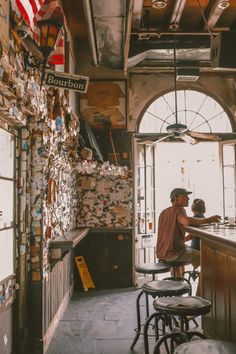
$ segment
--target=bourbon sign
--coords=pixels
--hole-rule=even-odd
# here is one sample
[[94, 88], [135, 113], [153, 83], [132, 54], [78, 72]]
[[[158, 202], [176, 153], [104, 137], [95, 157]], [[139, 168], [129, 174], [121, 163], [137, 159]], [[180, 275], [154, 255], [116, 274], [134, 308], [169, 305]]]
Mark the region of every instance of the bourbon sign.
[[68, 90], [72, 90], [83, 93], [86, 93], [89, 81], [89, 78], [84, 76], [67, 74], [59, 72], [50, 71], [46, 71], [45, 75], [44, 84], [48, 86], [51, 86], [63, 88]]

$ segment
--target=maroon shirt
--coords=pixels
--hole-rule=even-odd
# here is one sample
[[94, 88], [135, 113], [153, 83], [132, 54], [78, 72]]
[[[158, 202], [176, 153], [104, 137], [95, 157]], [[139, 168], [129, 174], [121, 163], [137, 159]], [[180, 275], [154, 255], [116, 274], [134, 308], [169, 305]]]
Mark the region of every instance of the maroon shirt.
[[177, 220], [182, 216], [187, 214], [184, 208], [179, 206], [172, 206], [162, 211], [159, 217], [158, 226], [158, 234], [156, 250], [157, 257], [164, 259], [164, 258], [168, 259], [174, 258], [184, 253], [185, 251], [185, 232], [182, 226]]

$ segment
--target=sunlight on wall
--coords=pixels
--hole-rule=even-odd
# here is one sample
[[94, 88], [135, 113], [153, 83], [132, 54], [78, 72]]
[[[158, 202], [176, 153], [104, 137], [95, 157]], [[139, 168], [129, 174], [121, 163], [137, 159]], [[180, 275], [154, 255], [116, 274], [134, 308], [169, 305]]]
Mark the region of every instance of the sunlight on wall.
[[190, 196], [189, 206], [186, 210], [189, 216], [191, 213], [191, 209], [190, 207], [194, 198], [199, 198], [204, 199], [206, 206], [206, 216], [209, 216], [213, 214], [222, 214], [222, 198], [221, 189], [222, 191], [220, 176], [218, 143], [203, 142], [193, 146], [185, 143], [165, 143], [167, 142], [157, 144], [157, 205], [158, 215], [161, 210], [171, 205], [169, 195], [171, 190], [177, 187], [181, 187], [193, 192]]

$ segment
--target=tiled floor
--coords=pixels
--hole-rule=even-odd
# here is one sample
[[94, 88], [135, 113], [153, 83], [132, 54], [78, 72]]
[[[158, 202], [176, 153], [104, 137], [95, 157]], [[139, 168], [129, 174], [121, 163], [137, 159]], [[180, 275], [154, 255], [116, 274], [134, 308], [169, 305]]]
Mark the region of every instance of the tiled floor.
[[[75, 293], [70, 301], [68, 306], [61, 319], [48, 349], [47, 354], [137, 354], [144, 354], [143, 339], [141, 335], [133, 351], [129, 349], [135, 334], [134, 329], [136, 326], [136, 312], [135, 305], [136, 297], [140, 290], [130, 289], [102, 290], [90, 290], [85, 293]], [[151, 337], [150, 342], [150, 354], [151, 354], [154, 343]], [[144, 310], [144, 302], [141, 309]], [[193, 322], [191, 321], [193, 327]]]

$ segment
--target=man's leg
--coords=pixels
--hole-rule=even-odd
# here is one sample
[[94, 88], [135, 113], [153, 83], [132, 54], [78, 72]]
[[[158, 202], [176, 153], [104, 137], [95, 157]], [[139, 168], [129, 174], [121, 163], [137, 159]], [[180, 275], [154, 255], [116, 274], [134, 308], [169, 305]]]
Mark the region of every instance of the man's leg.
[[[187, 245], [186, 250], [186, 254], [188, 261], [187, 265], [188, 264], [190, 264], [193, 266], [194, 270], [200, 266], [200, 251], [189, 247]], [[198, 279], [198, 283], [196, 291], [196, 296], [201, 296], [201, 274], [200, 272]]]

